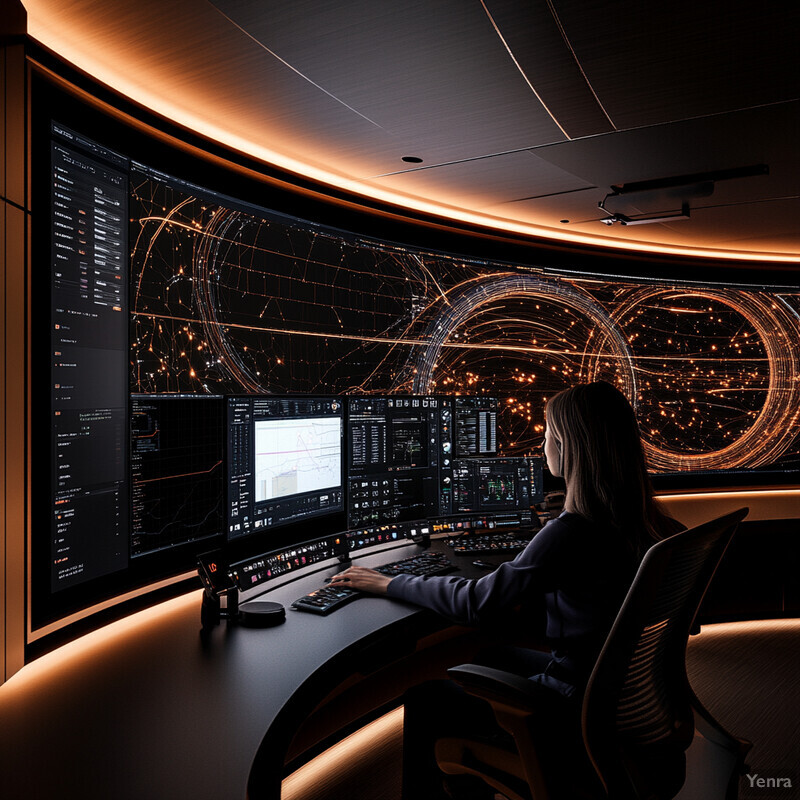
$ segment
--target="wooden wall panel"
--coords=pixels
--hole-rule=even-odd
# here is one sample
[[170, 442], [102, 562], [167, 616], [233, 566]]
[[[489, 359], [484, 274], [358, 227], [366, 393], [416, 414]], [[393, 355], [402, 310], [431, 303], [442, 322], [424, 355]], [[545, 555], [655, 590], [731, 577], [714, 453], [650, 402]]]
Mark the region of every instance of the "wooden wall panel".
[[0, 251], [2, 255], [2, 279], [0, 283], [0, 306], [2, 317], [0, 328], [0, 374], [2, 381], [0, 392], [0, 492], [2, 496], [0, 512], [0, 591], [2, 610], [0, 616], [0, 641], [2, 645], [1, 682], [18, 671], [24, 664], [26, 612], [27, 470], [28, 337], [27, 322], [28, 229], [27, 90], [25, 50], [23, 44], [11, 44], [0, 49], [0, 94], [2, 106], [2, 122], [0, 191], [2, 195], [2, 228], [0, 232]]

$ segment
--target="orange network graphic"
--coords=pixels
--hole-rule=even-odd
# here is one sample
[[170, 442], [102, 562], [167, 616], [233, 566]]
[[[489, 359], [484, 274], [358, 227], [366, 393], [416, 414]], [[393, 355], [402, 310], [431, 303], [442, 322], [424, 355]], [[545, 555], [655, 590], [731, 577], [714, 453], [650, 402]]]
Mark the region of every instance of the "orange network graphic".
[[488, 395], [502, 398], [499, 433], [503, 452], [511, 456], [537, 451], [543, 436], [546, 398], [575, 382], [602, 379], [616, 383], [636, 406], [651, 468], [657, 471], [800, 468], [800, 291], [670, 283], [549, 271], [529, 266], [474, 261], [372, 241], [194, 195], [142, 176], [132, 195], [132, 390], [141, 392], [274, 393], [303, 392], [329, 394], [399, 392]]

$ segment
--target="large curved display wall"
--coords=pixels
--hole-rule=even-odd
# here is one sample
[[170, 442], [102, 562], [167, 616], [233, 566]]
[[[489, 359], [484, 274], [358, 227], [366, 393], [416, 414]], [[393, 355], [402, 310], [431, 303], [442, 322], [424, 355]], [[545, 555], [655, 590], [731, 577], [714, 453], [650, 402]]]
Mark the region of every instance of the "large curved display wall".
[[487, 394], [503, 398], [499, 439], [505, 453], [519, 455], [536, 451], [542, 442], [545, 402], [552, 393], [580, 381], [604, 379], [617, 383], [636, 405], [652, 468], [658, 472], [721, 470], [787, 470], [800, 468], [798, 417], [800, 406], [800, 295], [798, 291], [645, 280], [553, 271], [415, 250], [321, 228], [238, 205], [141, 172], [133, 176], [131, 245], [132, 391], [145, 392], [383, 393], [388, 392]]
[[[51, 398], [51, 425], [32, 425], [32, 506], [29, 554], [28, 641], [34, 642], [111, 604], [192, 572], [198, 552], [226, 543], [223, 479], [223, 394], [460, 394], [499, 397], [498, 442], [500, 455], [539, 454], [547, 397], [575, 382], [602, 379], [617, 383], [636, 406], [653, 472], [678, 475], [683, 485], [795, 483], [800, 472], [800, 291], [786, 287], [724, 283], [719, 265], [692, 280], [636, 277], [635, 263], [627, 260], [617, 276], [608, 257], [596, 262], [584, 253], [573, 265], [562, 253], [556, 270], [530, 242], [493, 250], [494, 238], [404, 217], [400, 210], [376, 211], [270, 176], [186, 132], [160, 130], [38, 72], [31, 83], [33, 290], [31, 393]], [[159, 482], [143, 472], [140, 443], [156, 435], [155, 418], [179, 428], [191, 445], [168, 481]], [[133, 524], [147, 502], [166, 518], [178, 507], [181, 513], [154, 537]], [[315, 525], [283, 531], [281, 543], [317, 535]], [[196, 530], [187, 534], [185, 510], [197, 497]], [[191, 397], [190, 405], [168, 406], [151, 397]], [[50, 264], [49, 305], [39, 278]]]

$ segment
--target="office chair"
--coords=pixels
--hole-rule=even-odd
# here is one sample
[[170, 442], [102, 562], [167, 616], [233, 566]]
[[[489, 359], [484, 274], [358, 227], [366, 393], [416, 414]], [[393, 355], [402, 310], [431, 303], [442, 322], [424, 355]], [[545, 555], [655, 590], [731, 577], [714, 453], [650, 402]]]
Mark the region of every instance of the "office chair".
[[450, 677], [468, 692], [491, 703], [498, 723], [513, 736], [516, 751], [503, 743], [452, 738], [437, 741], [436, 760], [447, 775], [475, 775], [511, 800], [604, 799], [622, 800], [736, 800], [738, 781], [750, 743], [729, 735], [703, 707], [690, 688], [685, 669], [685, 654], [690, 631], [703, 597], [738, 524], [749, 510], [742, 509], [656, 543], [646, 553], [595, 665], [580, 705], [541, 685], [512, 674], [475, 665], [464, 665], [448, 670]]

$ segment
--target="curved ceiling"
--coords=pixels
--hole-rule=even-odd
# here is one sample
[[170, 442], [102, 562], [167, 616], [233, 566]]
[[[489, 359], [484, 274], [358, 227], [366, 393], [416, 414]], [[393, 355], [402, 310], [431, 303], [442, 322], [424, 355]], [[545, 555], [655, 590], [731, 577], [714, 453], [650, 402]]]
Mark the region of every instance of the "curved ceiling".
[[88, 73], [149, 108], [214, 139], [263, 160], [350, 191], [435, 214], [540, 237], [609, 246], [724, 257], [800, 262], [800, 76], [795, 49], [800, 38], [800, 6], [793, 3], [696, 2], [644, 3], [638, 0], [422, 0], [399, 3], [387, 0], [24, 0], [30, 35]]

